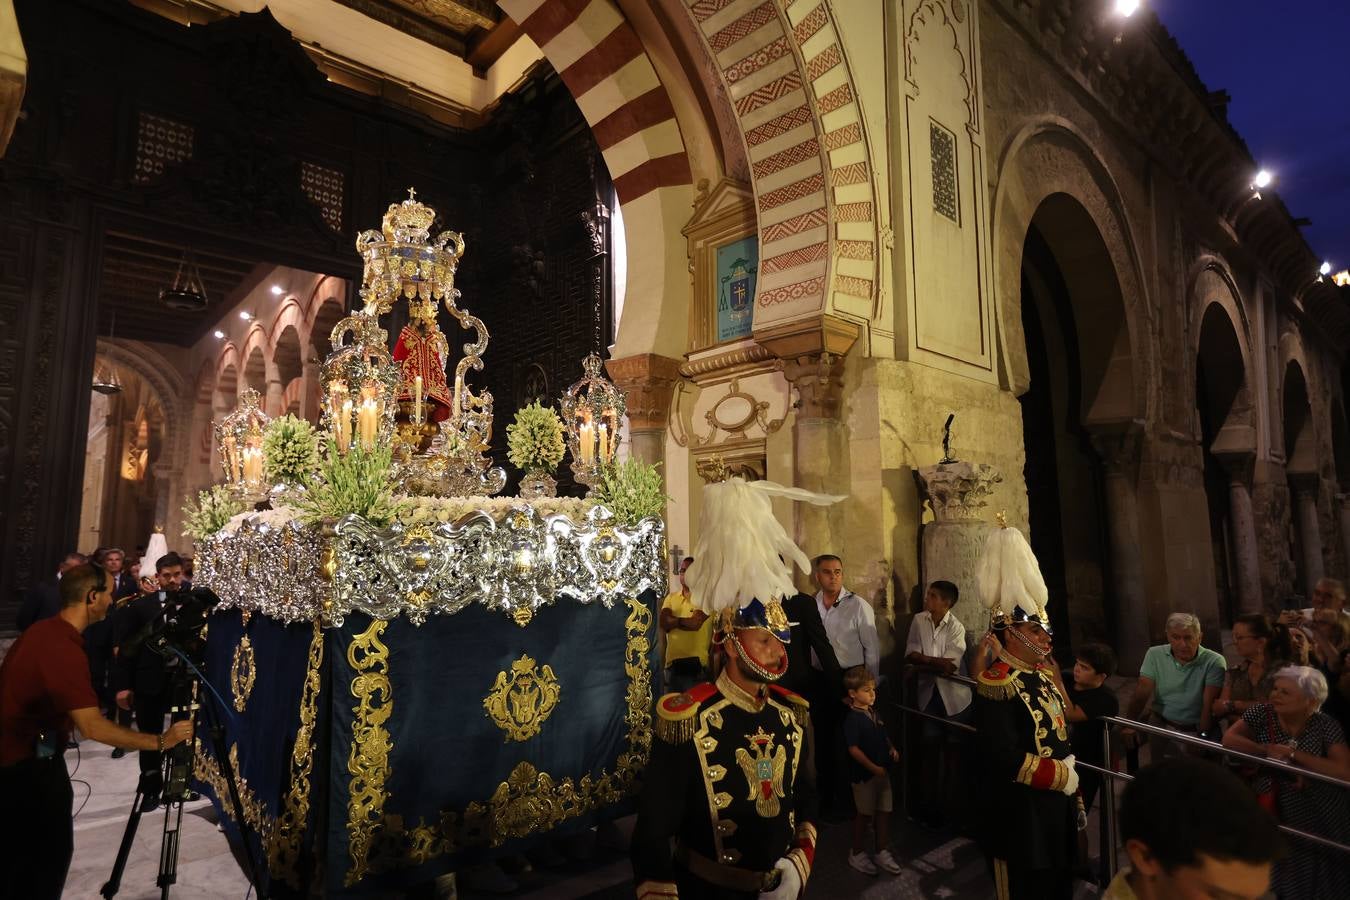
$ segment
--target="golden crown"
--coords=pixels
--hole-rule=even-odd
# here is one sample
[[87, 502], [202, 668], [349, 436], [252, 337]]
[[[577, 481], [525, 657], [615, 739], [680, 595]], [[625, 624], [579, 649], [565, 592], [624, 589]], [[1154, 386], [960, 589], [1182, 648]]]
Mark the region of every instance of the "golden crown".
[[382, 231], [386, 240], [401, 242], [427, 242], [429, 230], [436, 216], [435, 210], [416, 200], [415, 188], [408, 188], [409, 198], [399, 203], [391, 204], [382, 219]]

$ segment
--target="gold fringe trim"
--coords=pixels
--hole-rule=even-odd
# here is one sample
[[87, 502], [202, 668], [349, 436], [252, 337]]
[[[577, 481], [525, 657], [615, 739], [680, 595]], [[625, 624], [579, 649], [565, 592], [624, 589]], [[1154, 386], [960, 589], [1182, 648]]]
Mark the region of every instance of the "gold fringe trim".
[[1018, 692], [1018, 684], [1014, 679], [1010, 678], [996, 682], [987, 681], [982, 674], [977, 682], [977, 692], [986, 699], [999, 700], [1008, 700], [1016, 696]]

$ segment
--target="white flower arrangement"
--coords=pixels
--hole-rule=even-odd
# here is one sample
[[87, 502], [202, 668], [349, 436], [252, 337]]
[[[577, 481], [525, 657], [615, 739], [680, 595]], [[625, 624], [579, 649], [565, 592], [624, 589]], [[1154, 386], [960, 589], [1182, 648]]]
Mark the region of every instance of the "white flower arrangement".
[[563, 459], [565, 448], [562, 422], [552, 409], [542, 406], [536, 401], [516, 411], [514, 422], [507, 426], [508, 444], [508, 459], [515, 466], [526, 472], [540, 471], [552, 472]]
[[271, 420], [264, 431], [262, 445], [264, 465], [264, 480], [273, 484], [307, 485], [320, 465], [317, 434], [310, 423], [290, 414]]
[[211, 488], [200, 492], [195, 503], [191, 501], [181, 509], [184, 515], [184, 535], [191, 538], [198, 543], [202, 543], [223, 528], [245, 509], [244, 503], [236, 497], [223, 485], [216, 485]]

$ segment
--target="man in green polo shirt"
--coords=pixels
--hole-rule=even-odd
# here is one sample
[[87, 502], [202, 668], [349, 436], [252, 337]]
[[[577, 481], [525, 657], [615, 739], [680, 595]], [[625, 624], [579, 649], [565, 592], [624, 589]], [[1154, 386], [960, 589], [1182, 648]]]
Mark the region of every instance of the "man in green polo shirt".
[[[1127, 717], [1191, 735], [1207, 733], [1211, 726], [1211, 708], [1224, 683], [1226, 662], [1222, 655], [1201, 645], [1201, 626], [1197, 617], [1188, 613], [1173, 613], [1166, 621], [1165, 632], [1168, 643], [1149, 648], [1141, 666], [1138, 682], [1127, 712]], [[1159, 738], [1151, 742], [1155, 757], [1181, 752], [1179, 744]], [[1147, 709], [1148, 719], [1139, 718]]]

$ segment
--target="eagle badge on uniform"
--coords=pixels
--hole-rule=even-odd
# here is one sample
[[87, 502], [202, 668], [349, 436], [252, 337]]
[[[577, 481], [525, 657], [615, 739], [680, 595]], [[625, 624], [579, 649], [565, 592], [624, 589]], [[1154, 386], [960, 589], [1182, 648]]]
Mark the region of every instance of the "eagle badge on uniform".
[[784, 797], [783, 782], [786, 760], [786, 748], [780, 744], [774, 751], [774, 739], [760, 727], [754, 735], [745, 735], [754, 751], [754, 756], [745, 748], [738, 748], [734, 757], [746, 776], [750, 791], [746, 799], [755, 801], [756, 811], [761, 817], [770, 818], [777, 816], [780, 810], [780, 798]]

